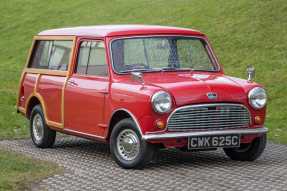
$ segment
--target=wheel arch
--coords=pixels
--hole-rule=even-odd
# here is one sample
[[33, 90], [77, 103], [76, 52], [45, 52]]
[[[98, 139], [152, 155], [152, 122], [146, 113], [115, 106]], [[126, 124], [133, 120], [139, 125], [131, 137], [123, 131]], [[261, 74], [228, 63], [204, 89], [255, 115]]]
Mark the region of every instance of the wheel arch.
[[31, 97], [27, 102], [26, 113], [26, 117], [29, 118], [30, 118], [30, 116], [32, 111], [35, 106], [40, 104], [41, 106], [41, 103], [39, 99], [35, 96], [31, 96]]
[[133, 113], [126, 109], [122, 108], [118, 109], [117, 109], [112, 113], [108, 128], [108, 132], [107, 139], [109, 140], [111, 133], [114, 127], [119, 121], [123, 119], [130, 118], [135, 122], [136, 126], [139, 131], [140, 134], [143, 135], [141, 129], [141, 128], [137, 119], [133, 114]]
[[46, 110], [43, 100], [41, 96], [37, 94], [33, 94], [27, 99], [26, 106], [26, 117], [29, 118], [30, 118], [31, 113], [33, 108], [37, 105], [39, 104], [42, 107], [45, 118], [46, 118]]

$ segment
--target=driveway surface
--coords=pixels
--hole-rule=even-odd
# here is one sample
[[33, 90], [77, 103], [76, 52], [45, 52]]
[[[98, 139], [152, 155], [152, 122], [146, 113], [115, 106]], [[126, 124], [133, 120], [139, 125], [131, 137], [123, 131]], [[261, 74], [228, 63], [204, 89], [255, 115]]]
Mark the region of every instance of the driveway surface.
[[58, 138], [54, 148], [50, 149], [39, 149], [33, 146], [31, 140], [0, 141], [0, 147], [21, 153], [35, 158], [54, 162], [61, 166], [65, 169], [63, 174], [55, 175], [39, 182], [32, 186], [32, 190], [118, 190], [152, 190], [156, 191], [181, 190], [242, 190], [242, 191], [255, 190], [287, 190], [287, 145], [268, 144], [266, 151], [260, 159], [254, 162], [242, 162], [232, 161], [227, 158], [221, 150], [216, 151], [185, 153], [174, 150], [163, 150], [158, 154], [157, 159], [143, 170], [126, 170], [122, 169], [115, 164], [111, 158], [107, 145], [102, 144], [70, 136]]

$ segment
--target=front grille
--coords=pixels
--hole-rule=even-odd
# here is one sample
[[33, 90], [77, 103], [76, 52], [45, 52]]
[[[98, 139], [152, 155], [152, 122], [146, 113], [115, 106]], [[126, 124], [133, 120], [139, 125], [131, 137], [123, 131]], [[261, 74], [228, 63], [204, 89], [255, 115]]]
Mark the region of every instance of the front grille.
[[224, 129], [239, 128], [243, 128], [247, 127], [250, 123], [250, 114], [247, 108], [242, 105], [236, 104], [204, 104], [200, 105], [194, 105], [181, 107], [175, 110], [170, 116], [168, 120], [167, 125], [168, 130], [173, 131], [178, 131], [200, 129], [200, 130], [209, 129]]

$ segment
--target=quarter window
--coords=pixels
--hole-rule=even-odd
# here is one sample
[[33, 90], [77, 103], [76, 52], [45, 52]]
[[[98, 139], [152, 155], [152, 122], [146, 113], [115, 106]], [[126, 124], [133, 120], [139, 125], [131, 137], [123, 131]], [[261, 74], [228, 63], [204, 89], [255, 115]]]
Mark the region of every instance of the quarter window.
[[53, 70], [58, 70], [67, 71], [71, 52], [72, 42], [73, 41], [67, 41], [39, 40], [41, 41], [36, 41], [36, 44], [29, 65], [30, 68], [48, 69]]
[[76, 70], [76, 73], [87, 75], [106, 76], [108, 75], [108, 69], [106, 61], [105, 51], [104, 44], [102, 41], [83, 41], [80, 46], [80, 48], [78, 58], [78, 62]]

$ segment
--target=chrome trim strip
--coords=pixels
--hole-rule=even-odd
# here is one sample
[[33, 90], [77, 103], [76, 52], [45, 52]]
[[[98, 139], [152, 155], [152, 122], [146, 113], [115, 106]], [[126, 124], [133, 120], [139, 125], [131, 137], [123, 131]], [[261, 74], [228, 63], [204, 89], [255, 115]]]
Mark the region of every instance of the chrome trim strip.
[[268, 129], [265, 127], [261, 127], [263, 128], [252, 128], [238, 129], [218, 130], [210, 131], [206, 131], [186, 132], [176, 132], [157, 134], [151, 134], [143, 135], [143, 139], [147, 141], [150, 140], [168, 139], [173, 138], [195, 137], [198, 136], [205, 136], [224, 135], [234, 134], [245, 135], [260, 134], [264, 134], [268, 132]]
[[106, 137], [96, 135], [87, 133], [85, 133], [78, 131], [66, 128], [65, 129], [64, 127], [63, 132], [71, 133], [75, 133], [81, 135], [95, 138], [99, 139], [103, 139], [103, 141]]

